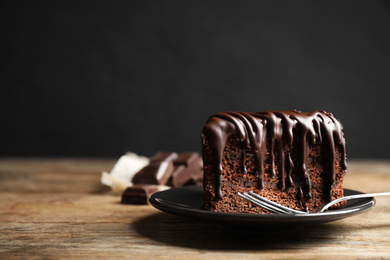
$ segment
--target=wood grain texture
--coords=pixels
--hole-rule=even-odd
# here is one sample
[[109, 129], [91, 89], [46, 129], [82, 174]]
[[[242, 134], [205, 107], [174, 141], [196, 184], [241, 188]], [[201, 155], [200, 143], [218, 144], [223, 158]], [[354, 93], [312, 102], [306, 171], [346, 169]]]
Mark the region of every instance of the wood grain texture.
[[[323, 259], [390, 258], [390, 197], [377, 198], [377, 205], [369, 212], [346, 219], [317, 226], [267, 232], [233, 229], [221, 225], [202, 222], [161, 212], [149, 205], [136, 206], [119, 204], [120, 198], [111, 194], [100, 182], [101, 171], [110, 170], [115, 163], [115, 159], [86, 159], [0, 158], [0, 259], [16, 258], [43, 259], [74, 258], [91, 259], [103, 258], [118, 259], [124, 258], [135, 259], [250, 259], [262, 258], [267, 259]], [[349, 162], [349, 168], [344, 187], [367, 192], [390, 191], [390, 161], [359, 160]]]

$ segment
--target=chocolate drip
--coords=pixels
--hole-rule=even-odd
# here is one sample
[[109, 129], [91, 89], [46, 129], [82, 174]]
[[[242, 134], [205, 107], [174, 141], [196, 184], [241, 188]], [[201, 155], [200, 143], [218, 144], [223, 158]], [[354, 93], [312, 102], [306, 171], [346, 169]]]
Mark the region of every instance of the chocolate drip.
[[[217, 200], [222, 198], [221, 184], [222, 180], [222, 162], [224, 149], [228, 137], [232, 135], [242, 142], [242, 153], [243, 174], [246, 173], [245, 159], [247, 147], [251, 148], [255, 155], [255, 175], [258, 179], [258, 185], [260, 190], [264, 189], [264, 161], [268, 144], [270, 164], [270, 177], [276, 177], [275, 164], [278, 161], [279, 185], [281, 191], [293, 184], [291, 175], [295, 166], [305, 182], [301, 188], [303, 200], [311, 197], [311, 185], [308, 167], [309, 145], [322, 144], [325, 156], [325, 178], [328, 200], [331, 200], [331, 187], [335, 180], [335, 147], [339, 144], [342, 155], [341, 160], [341, 167], [346, 170], [345, 141], [343, 136], [341, 123], [330, 114], [324, 111], [308, 113], [304, 113], [294, 110], [289, 111], [248, 113], [250, 112], [224, 112], [216, 114], [209, 118], [203, 130], [211, 148], [216, 154], [215, 168], [217, 173], [215, 190]], [[297, 144], [299, 157], [298, 164], [294, 166], [290, 152], [294, 140]], [[287, 158], [285, 151], [286, 145], [288, 147]]]
[[289, 187], [293, 185], [292, 174], [292, 173], [294, 166], [291, 156], [291, 153], [289, 152], [288, 151], [287, 158], [286, 160], [288, 161], [287, 168], [286, 170], [288, 171], [286, 179], [286, 185]]

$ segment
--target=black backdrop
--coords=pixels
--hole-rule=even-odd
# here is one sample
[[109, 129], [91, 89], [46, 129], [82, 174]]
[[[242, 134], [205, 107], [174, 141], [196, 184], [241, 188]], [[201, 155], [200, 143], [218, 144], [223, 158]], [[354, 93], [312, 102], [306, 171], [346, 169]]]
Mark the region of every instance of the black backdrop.
[[295, 109], [303, 111], [326, 110], [334, 113], [344, 125], [349, 158], [389, 158], [388, 148], [390, 144], [389, 130], [390, 124], [388, 99], [390, 70], [390, 5], [388, 1], [155, 1], [107, 1], [103, 2], [67, 1], [30, 2], [2, 1], [0, 5], [2, 54], [1, 97], [1, 156], [119, 156], [128, 150], [150, 156], [158, 150], [200, 151], [200, 132], [208, 116], [217, 112], [229, 110], [257, 111]]

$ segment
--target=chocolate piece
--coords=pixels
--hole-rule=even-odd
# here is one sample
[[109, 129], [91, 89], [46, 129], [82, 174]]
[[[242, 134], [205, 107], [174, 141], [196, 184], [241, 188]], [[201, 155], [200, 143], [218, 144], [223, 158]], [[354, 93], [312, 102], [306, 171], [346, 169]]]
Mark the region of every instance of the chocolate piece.
[[183, 186], [196, 185], [203, 185], [203, 170], [201, 170], [201, 174], [195, 175], [191, 177], [191, 179], [186, 182]]
[[186, 185], [192, 179], [196, 180], [199, 179], [199, 176], [203, 176], [202, 163], [201, 157], [198, 153], [194, 152], [184, 152], [179, 154], [178, 158], [173, 161], [175, 169], [169, 182], [169, 185], [175, 187], [180, 187]]
[[198, 153], [194, 152], [183, 152], [179, 154], [179, 156], [175, 159], [174, 160], [174, 164], [177, 165], [183, 165], [187, 167], [191, 164], [196, 160], [200, 159], [200, 155]]
[[174, 168], [172, 160], [179, 156], [174, 152], [159, 152], [152, 157], [150, 163], [142, 169], [137, 173], [135, 175], [131, 181], [135, 184], [154, 184], [165, 185], [168, 181], [172, 175]]
[[156, 185], [134, 185], [130, 187], [129, 187], [123, 192], [122, 196], [121, 203], [126, 204], [147, 204], [148, 202], [149, 197], [154, 193], [158, 191], [158, 186]]
[[135, 184], [154, 184], [165, 185], [168, 181], [172, 174], [174, 169], [173, 163], [171, 162], [162, 161], [160, 162], [152, 162], [147, 166], [140, 170], [133, 178], [132, 182]]

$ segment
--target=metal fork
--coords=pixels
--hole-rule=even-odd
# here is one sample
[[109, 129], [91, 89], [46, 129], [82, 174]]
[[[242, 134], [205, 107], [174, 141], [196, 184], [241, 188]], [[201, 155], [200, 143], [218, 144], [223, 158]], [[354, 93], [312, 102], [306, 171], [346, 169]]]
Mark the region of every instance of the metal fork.
[[[309, 214], [306, 212], [300, 211], [286, 207], [274, 202], [267, 199], [251, 191], [252, 192], [246, 193], [242, 193], [238, 192], [237, 194], [241, 197], [249, 201], [270, 211], [274, 213], [281, 214]], [[373, 197], [386, 196], [390, 196], [390, 192], [385, 192], [381, 193], [377, 193], [361, 194], [346, 196], [340, 198], [332, 201], [326, 204], [319, 212], [323, 212], [327, 209], [333, 205], [338, 203], [342, 201], [362, 198]]]

